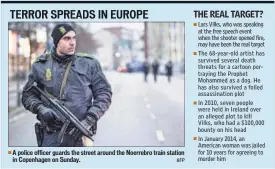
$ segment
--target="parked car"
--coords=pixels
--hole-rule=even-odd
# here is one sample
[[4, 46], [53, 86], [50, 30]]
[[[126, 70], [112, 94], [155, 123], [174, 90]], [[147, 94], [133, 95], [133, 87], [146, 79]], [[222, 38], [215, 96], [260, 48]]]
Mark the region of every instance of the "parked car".
[[117, 68], [117, 71], [120, 72], [128, 72], [127, 67], [125, 66], [121, 66]]
[[138, 61], [132, 61], [134, 62], [130, 62], [126, 64], [127, 69], [129, 73], [136, 72], [142, 72], [143, 70], [143, 63]]

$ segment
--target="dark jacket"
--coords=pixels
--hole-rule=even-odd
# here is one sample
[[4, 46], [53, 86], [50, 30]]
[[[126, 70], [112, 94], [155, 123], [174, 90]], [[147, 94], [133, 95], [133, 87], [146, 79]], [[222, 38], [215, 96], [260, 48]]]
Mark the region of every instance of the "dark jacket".
[[153, 74], [158, 74], [159, 66], [159, 62], [158, 61], [154, 61], [152, 65], [153, 70]]
[[173, 74], [173, 66], [172, 62], [168, 62], [165, 66], [166, 70], [166, 75], [168, 76], [172, 76]]
[[[99, 120], [108, 109], [111, 103], [112, 93], [111, 87], [102, 70], [98, 60], [87, 54], [77, 54], [67, 58], [68, 59], [62, 60], [58, 59], [55, 54], [55, 50], [49, 53], [39, 56], [32, 66], [29, 76], [22, 93], [22, 105], [28, 110], [36, 114], [35, 108], [45, 100], [38, 95], [33, 89], [28, 91], [27, 90], [33, 82], [37, 82], [37, 84], [62, 102], [79, 120], [83, 120], [88, 113], [94, 114]], [[61, 85], [66, 68], [66, 64], [72, 60], [72, 64], [64, 90], [63, 95], [59, 97]]]
[[148, 74], [150, 70], [150, 66], [149, 63], [145, 62], [143, 64], [143, 72], [146, 74]]

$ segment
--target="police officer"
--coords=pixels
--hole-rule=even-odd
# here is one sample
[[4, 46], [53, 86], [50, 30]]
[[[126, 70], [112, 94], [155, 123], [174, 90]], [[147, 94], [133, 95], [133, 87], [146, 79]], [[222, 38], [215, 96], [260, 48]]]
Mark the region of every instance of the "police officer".
[[63, 139], [62, 143], [57, 142], [57, 137], [60, 131], [62, 125], [55, 115], [54, 111], [44, 99], [40, 97], [36, 90], [30, 87], [34, 82], [47, 93], [51, 96], [56, 98], [79, 119], [84, 126], [88, 128], [93, 128], [95, 133], [98, 120], [104, 115], [104, 113], [108, 110], [111, 103], [112, 93], [111, 87], [103, 72], [98, 60], [87, 54], [79, 54], [75, 53], [76, 41], [76, 32], [73, 27], [67, 24], [58, 24], [53, 30], [51, 35], [53, 39], [54, 45], [50, 52], [42, 54], [33, 64], [29, 76], [22, 93], [22, 103], [25, 108], [26, 109], [37, 115], [37, 119], [46, 123], [46, 127], [43, 127], [41, 133], [39, 134], [41, 141], [39, 146], [48, 147], [71, 147], [75, 146], [80, 147], [84, 146], [81, 138], [77, 138], [76, 144], [72, 142], [75, 138], [72, 137], [80, 132], [73, 127], [69, 127]]

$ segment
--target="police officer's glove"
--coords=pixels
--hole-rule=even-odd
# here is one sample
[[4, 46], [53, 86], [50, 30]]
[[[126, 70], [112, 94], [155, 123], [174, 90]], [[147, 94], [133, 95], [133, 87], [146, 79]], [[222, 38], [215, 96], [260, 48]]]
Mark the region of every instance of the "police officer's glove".
[[55, 112], [51, 109], [43, 105], [39, 105], [36, 110], [37, 110], [37, 119], [44, 122], [48, 124], [53, 124], [56, 120]]
[[[87, 115], [85, 119], [81, 121], [82, 125], [88, 130], [92, 130], [90, 129], [96, 124], [97, 120], [97, 118], [96, 117], [91, 115]], [[78, 139], [78, 138], [82, 136], [82, 134], [77, 128], [73, 128], [69, 133], [69, 135], [74, 137]]]

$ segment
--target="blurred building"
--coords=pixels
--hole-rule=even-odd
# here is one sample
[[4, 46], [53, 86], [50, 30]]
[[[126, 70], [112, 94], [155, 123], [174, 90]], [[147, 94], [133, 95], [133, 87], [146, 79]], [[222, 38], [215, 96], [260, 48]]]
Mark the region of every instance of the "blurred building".
[[141, 33], [131, 29], [129, 29], [122, 27], [110, 27], [108, 28], [104, 28], [94, 33], [94, 37], [96, 41], [98, 41], [100, 47], [98, 48], [97, 53], [97, 54], [104, 65], [108, 65], [110, 69], [116, 69], [121, 66], [125, 66], [126, 64], [130, 62], [134, 59], [140, 58], [144, 56], [142, 52], [143, 48], [143, 42], [141, 38]]
[[132, 45], [132, 57], [135, 61], [142, 62], [144, 61], [144, 40], [142, 38], [144, 34], [144, 31], [134, 31], [134, 33]]
[[115, 53], [117, 52], [117, 48], [116, 44], [118, 43], [118, 40], [115, 35], [110, 32], [106, 30], [102, 29], [103, 30], [100, 30], [95, 33], [94, 33], [93, 37], [98, 43], [100, 47], [98, 48], [97, 49], [96, 54], [101, 65], [104, 69], [113, 69], [113, 65], [115, 61]]
[[9, 76], [10, 78], [16, 76], [24, 76], [24, 75], [30, 68], [31, 63], [35, 60], [36, 56], [45, 49], [45, 45], [47, 40], [47, 28], [45, 23], [27, 22], [10, 22], [9, 25]]
[[167, 61], [171, 59], [175, 65], [178, 65], [183, 64], [184, 56], [184, 45], [185, 47], [184, 40], [185, 31], [184, 28], [184, 22], [166, 22], [168, 23], [163, 22], [157, 23], [159, 22], [151, 22], [147, 24], [147, 40], [148, 46], [147, 51], [148, 49], [149, 60], [151, 60], [155, 58], [158, 58], [162, 64], [166, 63]]
[[[53, 48], [53, 41], [51, 37], [52, 31], [56, 24], [62, 23], [64, 22], [53, 22], [55, 23], [49, 22], [10, 22], [9, 25], [9, 78], [19, 73], [24, 72], [24, 73], [28, 72], [34, 60], [40, 55], [47, 49]], [[68, 24], [70, 24], [74, 27], [77, 33], [76, 52], [80, 52], [95, 53], [96, 49], [98, 46], [96, 42], [92, 38], [92, 34], [86, 31], [86, 27], [81, 26], [77, 23], [72, 22]]]
[[[134, 34], [133, 30], [122, 27], [111, 27], [109, 28], [103, 28], [108, 31], [109, 31], [115, 35], [117, 39], [117, 43], [116, 46], [117, 48], [116, 55], [115, 59], [119, 59], [119, 67], [120, 66], [126, 65], [126, 63], [130, 62], [132, 58], [132, 46], [133, 34]], [[118, 65], [115, 65], [116, 68]]]
[[74, 29], [75, 27], [77, 40], [76, 43], [76, 52], [84, 53], [95, 54], [96, 54], [97, 48], [100, 46], [97, 41], [93, 38], [93, 34], [90, 32], [89, 32], [91, 24], [89, 23], [75, 23], [77, 24], [73, 24]]

